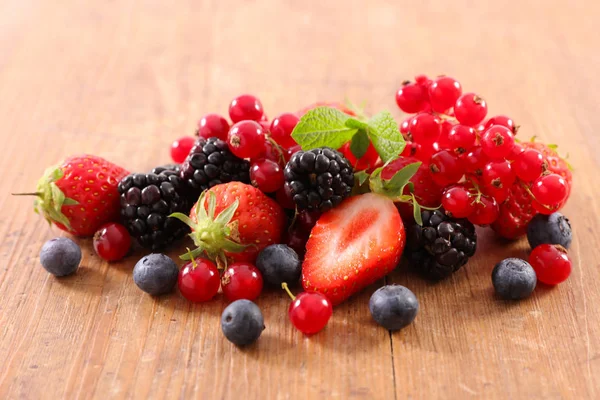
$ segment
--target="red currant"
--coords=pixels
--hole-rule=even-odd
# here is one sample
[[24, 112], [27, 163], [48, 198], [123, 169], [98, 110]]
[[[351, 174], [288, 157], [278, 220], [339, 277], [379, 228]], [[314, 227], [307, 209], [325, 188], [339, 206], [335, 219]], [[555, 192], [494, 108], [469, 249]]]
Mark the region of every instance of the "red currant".
[[254, 300], [260, 295], [263, 287], [263, 279], [257, 267], [252, 264], [245, 262], [238, 262], [230, 265], [224, 273], [221, 279], [221, 286], [224, 294], [228, 300], [233, 301], [241, 299]]
[[301, 150], [301, 146], [299, 145], [295, 145], [285, 150], [284, 154], [285, 160], [286, 162], [290, 162], [289, 161], [293, 154], [294, 154]]
[[211, 260], [201, 258], [184, 264], [179, 273], [178, 280], [178, 286], [181, 293], [187, 300], [194, 302], [204, 302], [213, 298], [217, 293], [220, 286], [220, 281], [219, 272], [215, 264]]
[[526, 182], [530, 182], [540, 177], [541, 174], [547, 169], [547, 165], [541, 152], [534, 149], [527, 149], [517, 156], [515, 160], [512, 164], [513, 169], [518, 178]]
[[410, 123], [413, 117], [411, 116], [403, 121], [400, 125], [400, 133], [406, 138], [410, 128]]
[[450, 108], [454, 106], [455, 103], [462, 93], [462, 89], [460, 83], [456, 80], [450, 77], [443, 76], [432, 82], [428, 89], [429, 98], [433, 111], [443, 113]]
[[514, 135], [516, 135], [518, 128], [514, 122], [511, 118], [503, 115], [499, 115], [491, 118], [487, 121], [485, 125], [485, 129], [486, 129], [494, 125], [498, 125], [503, 126], [509, 129], [513, 134]]
[[499, 213], [499, 208], [498, 204], [494, 198], [485, 196], [481, 196], [478, 201], [474, 202], [474, 212], [467, 219], [472, 223], [478, 225], [487, 225], [491, 224], [497, 220]]
[[379, 156], [372, 143], [370, 143], [365, 154], [359, 159], [356, 158], [350, 149], [350, 142], [342, 146], [339, 150], [348, 160], [353, 167], [355, 171], [359, 171], [364, 170], [370, 171], [374, 167], [378, 160]]
[[514, 136], [507, 127], [495, 125], [486, 130], [481, 139], [481, 146], [485, 154], [492, 159], [502, 159], [507, 157], [511, 152], [514, 145]]
[[459, 124], [452, 127], [448, 135], [448, 140], [451, 148], [454, 152], [458, 154], [462, 154], [468, 151], [475, 146], [476, 142], [476, 135], [475, 130], [471, 127]]
[[[402, 157], [416, 157], [417, 151], [418, 151], [419, 145], [410, 141], [406, 141], [404, 149], [400, 155]], [[429, 160], [430, 156], [427, 158], [427, 162]]]
[[441, 150], [437, 141], [432, 143], [425, 143], [421, 144], [413, 143], [416, 147], [414, 157], [426, 164], [429, 165], [432, 156]]
[[543, 244], [536, 247], [531, 253], [529, 258], [529, 262], [535, 271], [537, 276], [538, 280], [546, 284], [553, 285], [559, 284], [567, 279], [571, 273], [572, 269], [572, 263], [565, 249], [559, 245]]
[[438, 139], [441, 133], [441, 120], [435, 115], [428, 113], [420, 113], [412, 118], [409, 128], [409, 136], [413, 142], [420, 143], [433, 143]]
[[232, 126], [229, 132], [227, 141], [230, 149], [233, 154], [240, 158], [255, 158], [264, 152], [265, 136], [262, 128], [256, 121], [245, 121], [239, 122]]
[[188, 155], [192, 147], [194, 146], [195, 140], [193, 137], [185, 136], [187, 137], [182, 137], [174, 141], [171, 146], [171, 157], [174, 162], [179, 164], [184, 162]]
[[461, 179], [464, 173], [464, 170], [457, 156], [448, 150], [442, 150], [432, 155], [430, 162], [430, 173], [433, 180], [438, 186], [443, 187], [456, 183]]
[[278, 163], [269, 159], [260, 159], [251, 163], [250, 170], [250, 178], [253, 185], [265, 193], [272, 193], [283, 187], [284, 181], [284, 176], [283, 171]]
[[524, 146], [522, 144], [515, 141], [510, 153], [506, 156], [506, 159], [513, 161], [525, 150]]
[[282, 286], [288, 293], [292, 299], [291, 303], [288, 310], [289, 317], [291, 322], [298, 330], [307, 335], [311, 335], [319, 332], [326, 326], [333, 312], [332, 305], [328, 298], [320, 293], [314, 292], [303, 292], [294, 297], [289, 290], [286, 283], [283, 283]]
[[97, 254], [103, 259], [107, 261], [116, 261], [122, 259], [128, 252], [131, 246], [131, 237], [127, 229], [123, 225], [112, 222], [103, 225], [95, 232], [93, 239], [93, 247]]
[[481, 177], [483, 170], [484, 166], [488, 163], [489, 159], [483, 152], [482, 147], [477, 147], [469, 152], [462, 155], [461, 160], [466, 174], [472, 175], [478, 178]]
[[208, 114], [202, 117], [198, 123], [197, 135], [206, 139], [212, 137], [216, 137], [220, 139], [225, 141], [227, 139], [227, 135], [230, 128], [230, 126], [226, 119], [220, 115], [216, 114]]
[[421, 74], [416, 76], [415, 77], [415, 82], [420, 85], [426, 88], [430, 87], [429, 86], [433, 81], [423, 74]]
[[242, 95], [233, 99], [229, 107], [229, 113], [231, 120], [235, 123], [246, 120], [259, 121], [263, 118], [264, 114], [262, 103], [255, 96], [249, 95]]
[[442, 195], [442, 207], [454, 218], [465, 218], [472, 214], [474, 210], [473, 200], [469, 192], [468, 188], [462, 185], [456, 185], [445, 189]]
[[407, 113], [416, 113], [422, 111], [427, 104], [427, 89], [416, 83], [405, 82], [401, 88], [398, 91], [396, 95], [396, 102], [401, 110]]
[[466, 93], [458, 98], [454, 106], [454, 110], [455, 116], [460, 123], [466, 125], [475, 126], [484, 119], [487, 113], [487, 105], [484, 99], [473, 93]]
[[555, 174], [549, 174], [543, 176], [535, 181], [531, 189], [533, 195], [537, 201], [544, 205], [555, 206], [563, 202], [568, 197], [568, 187], [566, 181], [561, 175]]
[[267, 139], [264, 143], [263, 147], [263, 151], [259, 157], [273, 161], [283, 165], [285, 160], [284, 157], [284, 150], [277, 144]]
[[272, 139], [285, 149], [289, 148], [297, 144], [291, 136], [293, 130], [299, 121], [299, 118], [295, 114], [289, 113], [284, 113], [275, 118], [271, 123], [270, 128], [270, 132]]

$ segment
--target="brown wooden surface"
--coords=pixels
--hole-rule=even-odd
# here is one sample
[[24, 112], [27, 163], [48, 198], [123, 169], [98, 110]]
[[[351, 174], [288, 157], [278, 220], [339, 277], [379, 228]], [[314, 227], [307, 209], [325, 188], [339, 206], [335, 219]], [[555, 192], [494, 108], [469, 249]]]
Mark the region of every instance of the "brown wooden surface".
[[[553, 398], [592, 399], [600, 397], [600, 303], [598, 149], [600, 145], [598, 3], [594, 1], [340, 1], [147, 1], [5, 0], [0, 3], [0, 109], [2, 156], [0, 239], [0, 399], [116, 398], [291, 399]], [[229, 99], [242, 92], [259, 94], [270, 117], [317, 100], [367, 100], [369, 112], [389, 108], [400, 118], [392, 96], [402, 80], [422, 72], [434, 75], [444, 73], [459, 78], [467, 90], [477, 91], [487, 99], [491, 113], [508, 113], [522, 125], [521, 134], [560, 144], [576, 169], [576, 187], [566, 210], [576, 231], [571, 253], [575, 269], [569, 281], [555, 288], [539, 287], [531, 299], [516, 304], [499, 301], [492, 294], [490, 274], [494, 264], [506, 256], [526, 257], [527, 241], [507, 244], [482, 231], [478, 254], [468, 266], [443, 283], [432, 285], [400, 270], [388, 279], [411, 287], [421, 302], [421, 311], [414, 324], [393, 336], [370, 321], [367, 303], [375, 285], [336, 309], [327, 330], [309, 339], [294, 331], [287, 319], [288, 301], [282, 292], [268, 293], [259, 299], [268, 327], [256, 345], [243, 351], [230, 345], [220, 333], [219, 316], [226, 303], [223, 299], [193, 306], [176, 294], [155, 300], [139, 291], [131, 280], [131, 268], [142, 252], [111, 266], [94, 256], [89, 240], [80, 240], [85, 256], [78, 274], [58, 281], [39, 267], [40, 244], [58, 234], [31, 211], [29, 200], [10, 197], [8, 193], [31, 190], [45, 167], [72, 153], [93, 152], [139, 172], [168, 160], [168, 146], [175, 137], [191, 133], [198, 118], [206, 112], [225, 112]]]

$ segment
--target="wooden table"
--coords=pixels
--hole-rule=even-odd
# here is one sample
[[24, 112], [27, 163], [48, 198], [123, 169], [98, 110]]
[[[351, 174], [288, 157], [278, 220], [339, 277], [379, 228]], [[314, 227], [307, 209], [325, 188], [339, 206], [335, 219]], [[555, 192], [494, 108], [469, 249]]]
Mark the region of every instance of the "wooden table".
[[[592, 399], [600, 397], [600, 302], [598, 148], [600, 144], [598, 2], [538, 1], [371, 1], [367, 8], [364, 1], [96, 1], [4, 0], [0, 5], [0, 119], [2, 126], [0, 249], [0, 399], [80, 398], [322, 399], [537, 398]], [[222, 298], [206, 304], [192, 305], [176, 294], [154, 299], [139, 291], [131, 279], [131, 268], [142, 252], [110, 266], [94, 255], [90, 240], [79, 240], [85, 254], [78, 274], [61, 280], [49, 276], [39, 265], [40, 244], [60, 233], [32, 212], [28, 199], [9, 197], [9, 193], [31, 190], [45, 167], [70, 154], [88, 152], [100, 155], [139, 172], [169, 160], [168, 149], [173, 138], [192, 133], [198, 118], [207, 111], [225, 113], [229, 100], [244, 91], [260, 95], [269, 116], [296, 109], [316, 100], [367, 100], [369, 112], [390, 109], [400, 118], [393, 96], [401, 81], [418, 73], [447, 74], [459, 78], [467, 90], [477, 91], [487, 99], [491, 113], [508, 113], [521, 125], [520, 138], [536, 135], [549, 143], [558, 143], [576, 169], [575, 191], [565, 211], [576, 229], [571, 254], [575, 267], [569, 281], [555, 288], [539, 287], [531, 299], [510, 304], [493, 297], [490, 274], [495, 263], [508, 256], [527, 257], [527, 240], [506, 244], [483, 229], [477, 256], [465, 268], [443, 283], [430, 284], [399, 269], [387, 279], [410, 287], [421, 301], [421, 311], [413, 325], [393, 335], [373, 324], [367, 306], [370, 294], [382, 281], [337, 308], [326, 330], [310, 339], [298, 333], [287, 320], [288, 301], [283, 292], [269, 292], [258, 300], [268, 327], [257, 344], [243, 351], [234, 347], [220, 333], [219, 316], [226, 303]]]

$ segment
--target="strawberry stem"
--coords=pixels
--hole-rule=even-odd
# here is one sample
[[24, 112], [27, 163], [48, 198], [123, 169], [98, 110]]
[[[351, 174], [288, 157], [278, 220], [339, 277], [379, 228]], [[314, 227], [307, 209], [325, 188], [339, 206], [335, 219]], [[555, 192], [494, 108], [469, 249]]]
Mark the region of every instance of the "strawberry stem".
[[285, 290], [292, 300], [292, 301], [296, 299], [296, 298], [289, 289], [289, 288], [286, 282], [283, 282], [281, 285], [283, 290]]

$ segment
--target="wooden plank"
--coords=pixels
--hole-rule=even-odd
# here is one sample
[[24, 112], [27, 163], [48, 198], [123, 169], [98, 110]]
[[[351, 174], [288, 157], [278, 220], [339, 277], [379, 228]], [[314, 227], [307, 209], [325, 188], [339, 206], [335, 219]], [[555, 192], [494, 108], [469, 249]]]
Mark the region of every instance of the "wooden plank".
[[[490, 274], [495, 262], [509, 255], [526, 257], [526, 243], [505, 244], [482, 231], [480, 250], [468, 267], [447, 281], [433, 286], [400, 268], [388, 280], [413, 288], [423, 307], [413, 326], [392, 335], [373, 324], [367, 306], [369, 297], [382, 281], [336, 309], [327, 330], [309, 339], [297, 333], [287, 321], [288, 300], [280, 290], [269, 291], [259, 300], [268, 328], [257, 344], [241, 351], [222, 338], [218, 322], [225, 300], [193, 306], [176, 294], [155, 300], [143, 294], [133, 285], [130, 272], [141, 251], [116, 264], [103, 263], [92, 253], [90, 240], [80, 240], [84, 253], [82, 268], [75, 276], [59, 280], [49, 277], [39, 265], [38, 254], [42, 243], [58, 234], [31, 211], [29, 200], [0, 196], [0, 253], [4, 262], [0, 270], [0, 398], [274, 398], [597, 398], [600, 392], [600, 316], [594, 306], [598, 301], [598, 189], [594, 175], [600, 161], [598, 155], [596, 73], [599, 52], [594, 38], [599, 6], [588, 4], [584, 10], [553, 0], [541, 7], [534, 1], [470, 4], [466, 7], [434, 0], [419, 7], [410, 2], [361, 1], [199, 2], [94, 2], [62, 1], [60, 7], [47, 0], [8, 0], [0, 4], [0, 132], [5, 156], [0, 159], [2, 193], [30, 190], [45, 167], [72, 153], [93, 152], [140, 172], [168, 159], [168, 146], [175, 137], [191, 133], [199, 116], [207, 112], [225, 112], [229, 99], [243, 91], [259, 94], [270, 117], [317, 100], [368, 100], [368, 111], [396, 110], [392, 96], [402, 80], [416, 73], [447, 73], [461, 79], [466, 90], [476, 89], [488, 99], [491, 113], [508, 112], [523, 126], [521, 136], [539, 135], [545, 141], [558, 142], [576, 166], [576, 189], [566, 210], [577, 232], [572, 252], [576, 267], [570, 281], [554, 289], [540, 288], [531, 300], [509, 305], [492, 296]], [[184, 245], [169, 252], [176, 257]]]

